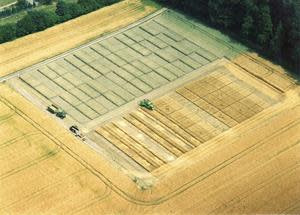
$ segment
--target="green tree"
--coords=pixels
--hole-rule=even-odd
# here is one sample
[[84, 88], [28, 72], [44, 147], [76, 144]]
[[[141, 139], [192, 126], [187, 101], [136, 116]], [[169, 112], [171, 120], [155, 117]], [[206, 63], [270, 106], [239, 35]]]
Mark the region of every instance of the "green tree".
[[235, 28], [240, 25], [242, 18], [243, 14], [241, 14], [242, 9], [242, 5], [240, 0], [209, 0], [208, 4], [208, 8], [210, 17], [210, 19], [213, 23], [218, 25], [226, 29], [233, 28]]
[[30, 11], [28, 14], [28, 16], [30, 16], [34, 23], [36, 30], [36, 31], [40, 31], [52, 26], [58, 21], [58, 17], [57, 16], [54, 12], [42, 11]]
[[29, 3], [25, 0], [18, 0], [15, 6], [16, 6], [17, 10], [23, 10], [29, 7]]
[[55, 13], [59, 16], [65, 16], [65, 15], [70, 13], [69, 10], [67, 3], [65, 1], [59, 0], [57, 3]]
[[249, 15], [248, 15], [244, 17], [243, 22], [241, 29], [241, 33], [242, 37], [247, 39], [250, 38], [250, 34], [251, 36], [254, 28], [254, 22], [253, 18]]
[[76, 17], [80, 16], [82, 14], [82, 10], [79, 4], [75, 3], [71, 3], [69, 4], [68, 5], [68, 6], [71, 17], [75, 18]]
[[16, 36], [16, 25], [14, 24], [5, 24], [7, 25], [0, 26], [0, 43], [1, 43], [13, 40]]
[[41, 3], [39, 4], [44, 4], [49, 5], [53, 3], [53, 0], [37, 0], [37, 2]]
[[291, 62], [293, 67], [298, 71], [298, 75], [300, 75], [299, 72], [300, 74], [299, 70], [300, 72], [300, 40], [296, 43], [295, 44], [295, 45], [291, 52]]
[[17, 22], [16, 27], [16, 35], [19, 37], [30, 34], [36, 31], [36, 27], [34, 21], [33, 21], [31, 16], [27, 15]]
[[98, 7], [98, 3], [94, 0], [78, 0], [78, 3], [82, 9], [83, 13], [85, 14], [92, 11], [96, 10]]
[[270, 9], [268, 5], [266, 4], [264, 4], [259, 7], [259, 9], [257, 19], [257, 37], [256, 39], [258, 43], [262, 46], [266, 48], [269, 44], [270, 39], [272, 38], [273, 30], [273, 26], [271, 17], [270, 13]]
[[284, 30], [281, 22], [280, 21], [277, 27], [274, 35], [271, 41], [270, 47], [271, 55], [277, 59], [281, 59], [282, 55], [281, 56], [282, 49], [284, 38]]

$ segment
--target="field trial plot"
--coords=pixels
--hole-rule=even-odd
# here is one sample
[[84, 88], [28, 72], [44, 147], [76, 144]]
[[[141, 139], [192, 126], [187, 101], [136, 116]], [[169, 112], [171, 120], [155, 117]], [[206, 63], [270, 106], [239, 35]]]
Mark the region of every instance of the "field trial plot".
[[209, 73], [191, 81], [159, 98], [154, 99], [155, 111], [150, 111], [139, 108], [138, 110], [127, 113], [100, 127], [95, 132], [103, 139], [98, 139], [99, 145], [107, 144], [111, 144], [124, 155], [132, 159], [146, 171], [151, 172], [167, 163], [175, 160], [184, 154], [198, 147], [228, 130], [251, 118], [265, 109], [275, 105], [278, 101], [276, 92], [262, 90], [263, 85], [254, 80], [251, 83], [251, 76], [239, 76], [240, 70], [231, 71], [230, 62], [220, 63], [210, 70]]
[[29, 69], [20, 77], [19, 81], [22, 89], [28, 91], [43, 102], [45, 106], [53, 103], [63, 108], [76, 121], [82, 124], [88, 123], [121, 106], [139, 97], [173, 81], [222, 57], [231, 55], [233, 51], [226, 46], [211, 39], [199, 30], [195, 34], [191, 33], [196, 38], [200, 32], [207, 42], [196, 40], [185, 33], [185, 26], [179, 26], [169, 25], [170, 16], [177, 20], [175, 12], [166, 11], [147, 21], [136, 26], [94, 43], [85, 48], [81, 48], [55, 60], [40, 66]]

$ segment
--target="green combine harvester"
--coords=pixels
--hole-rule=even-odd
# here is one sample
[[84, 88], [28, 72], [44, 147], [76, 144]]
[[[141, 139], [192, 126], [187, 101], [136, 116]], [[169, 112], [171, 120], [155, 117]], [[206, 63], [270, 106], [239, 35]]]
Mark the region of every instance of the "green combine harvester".
[[47, 110], [51, 113], [56, 115], [58, 117], [62, 119], [64, 119], [66, 116], [66, 112], [60, 108], [55, 105], [51, 104], [53, 105], [48, 106]]
[[142, 107], [143, 107], [149, 110], [153, 110], [154, 108], [154, 104], [148, 99], [142, 99], [144, 100], [140, 101], [139, 106]]

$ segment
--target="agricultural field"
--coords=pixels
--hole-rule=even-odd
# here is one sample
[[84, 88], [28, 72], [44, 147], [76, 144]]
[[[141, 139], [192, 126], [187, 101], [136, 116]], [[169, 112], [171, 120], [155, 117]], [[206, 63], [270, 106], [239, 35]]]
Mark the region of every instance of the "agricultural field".
[[[69, 51], [9, 75], [13, 71], [40, 60], [42, 56], [30, 56], [26, 62], [20, 63], [24, 58], [20, 56], [13, 57], [10, 51], [4, 60], [0, 59], [4, 83], [0, 87], [0, 214], [219, 214], [300, 214], [299, 148], [300, 136], [300, 89], [295, 80], [288, 76], [284, 70], [250, 52], [246, 48], [220, 33], [171, 10], [161, 9], [149, 16], [150, 11], [156, 10], [151, 2], [125, 1], [117, 5], [94, 13], [99, 15], [81, 17], [82, 25], [103, 13], [114, 14], [114, 7], [122, 7], [124, 15], [128, 9], [133, 12], [124, 23], [113, 23], [104, 28], [115, 29], [133, 22], [139, 17], [145, 18], [113, 33], [105, 35]], [[64, 109], [68, 115], [62, 121], [46, 111], [49, 104], [54, 104]], [[74, 124], [78, 125], [86, 137], [85, 141], [75, 137], [67, 128]], [[139, 107], [137, 102], [147, 97], [156, 105], [152, 111]], [[81, 39], [66, 42], [66, 49], [88, 37], [83, 34]], [[86, 34], [94, 35], [101, 30], [94, 30], [91, 25], [86, 28]], [[53, 46], [49, 51], [49, 56], [64, 50]], [[17, 47], [22, 39], [7, 45]], [[70, 27], [72, 21], [61, 26]], [[42, 38], [43, 32], [35, 34]], [[0, 50], [8, 48], [6, 43]], [[49, 47], [48, 40], [44, 47]]]

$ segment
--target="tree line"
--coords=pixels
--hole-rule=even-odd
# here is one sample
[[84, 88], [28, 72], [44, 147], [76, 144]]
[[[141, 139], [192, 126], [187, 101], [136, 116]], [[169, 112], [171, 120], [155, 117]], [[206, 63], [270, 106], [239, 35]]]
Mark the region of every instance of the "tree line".
[[159, 0], [159, 1], [205, 21], [209, 24], [222, 30], [240, 40], [247, 43], [253, 48], [265, 56], [270, 58], [294, 71], [300, 71], [300, 0], [196, 0]]
[[[28, 11], [26, 15], [16, 23], [11, 23], [0, 26], [0, 43], [4, 43], [29, 34], [40, 31], [55, 25], [62, 22], [72, 19], [103, 7], [110, 5], [119, 1], [120, 0], [80, 0], [76, 3], [67, 3], [62, 0], [58, 0], [55, 11], [39, 10], [32, 10]], [[53, 2], [49, 0], [40, 0], [40, 3], [46, 4], [50, 4]]]

